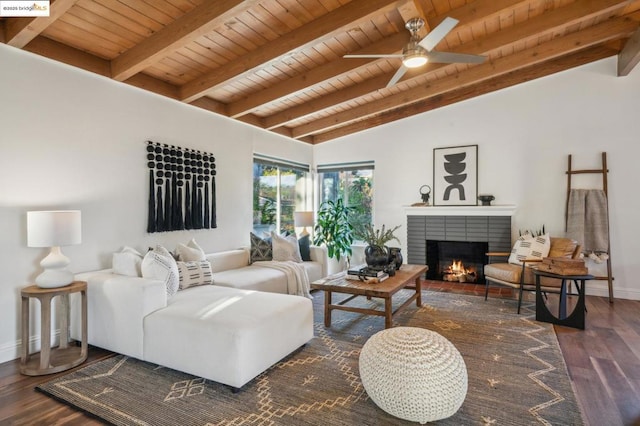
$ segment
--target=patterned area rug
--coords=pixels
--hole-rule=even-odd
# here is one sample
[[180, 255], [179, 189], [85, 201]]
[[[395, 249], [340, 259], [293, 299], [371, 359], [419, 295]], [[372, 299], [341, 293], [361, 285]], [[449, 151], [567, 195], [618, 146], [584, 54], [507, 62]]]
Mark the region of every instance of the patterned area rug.
[[[361, 347], [370, 336], [384, 327], [384, 318], [334, 311], [332, 327], [327, 330], [323, 324], [323, 294], [314, 292], [315, 338], [302, 348], [252, 381], [235, 394], [226, 386], [152, 364], [121, 356], [109, 358], [39, 386], [40, 391], [116, 425], [148, 424], [157, 425], [395, 425], [412, 424], [387, 414], [368, 398], [361, 384], [358, 371], [358, 359]], [[456, 346], [465, 360], [469, 377], [467, 398], [455, 416], [435, 423], [442, 425], [579, 425], [583, 423], [554, 331], [550, 324], [536, 322], [532, 303], [523, 304], [522, 315], [516, 315], [516, 301], [493, 298], [485, 302], [482, 297], [423, 291], [423, 308], [410, 307], [394, 317], [394, 325], [423, 327], [440, 333]], [[360, 304], [381, 307], [381, 301], [358, 298]], [[395, 296], [400, 304], [409, 293], [404, 290]]]

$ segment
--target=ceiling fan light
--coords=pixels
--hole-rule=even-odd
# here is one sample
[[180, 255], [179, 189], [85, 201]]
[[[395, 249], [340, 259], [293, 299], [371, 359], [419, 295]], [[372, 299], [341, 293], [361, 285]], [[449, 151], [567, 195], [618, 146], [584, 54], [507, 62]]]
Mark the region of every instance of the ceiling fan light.
[[416, 68], [424, 65], [428, 62], [427, 57], [426, 57], [422, 55], [409, 55], [411, 56], [406, 56], [403, 60], [403, 65], [408, 68]]

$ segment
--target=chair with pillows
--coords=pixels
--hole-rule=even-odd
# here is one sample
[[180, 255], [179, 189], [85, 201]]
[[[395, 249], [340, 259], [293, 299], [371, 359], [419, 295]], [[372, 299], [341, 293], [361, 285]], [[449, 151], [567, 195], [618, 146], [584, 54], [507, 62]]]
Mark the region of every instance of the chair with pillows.
[[[580, 247], [576, 241], [568, 238], [552, 238], [548, 234], [536, 236], [527, 233], [517, 238], [511, 253], [487, 253], [488, 257], [509, 256], [507, 263], [491, 263], [484, 266], [484, 273], [486, 285], [485, 292], [485, 300], [487, 300], [490, 283], [511, 287], [518, 290], [518, 301], [517, 312], [519, 315], [522, 302], [523, 291], [536, 291], [535, 280], [532, 267], [546, 257], [555, 257], [578, 258], [580, 254]], [[558, 293], [561, 285], [561, 280], [542, 277], [541, 282], [541, 291], [546, 292]]]

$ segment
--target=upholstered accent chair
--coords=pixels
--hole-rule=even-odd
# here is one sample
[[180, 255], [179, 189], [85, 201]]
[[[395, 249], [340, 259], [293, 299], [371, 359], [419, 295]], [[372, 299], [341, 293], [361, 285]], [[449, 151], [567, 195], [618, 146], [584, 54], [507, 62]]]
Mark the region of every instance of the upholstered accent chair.
[[[487, 300], [490, 283], [511, 287], [519, 290], [517, 312], [520, 313], [523, 291], [536, 291], [535, 278], [532, 267], [542, 259], [523, 259], [522, 264], [506, 263], [490, 263], [484, 267], [484, 273], [486, 285], [485, 292], [485, 300]], [[557, 238], [551, 237], [548, 257], [555, 257], [578, 258], [582, 247], [574, 240], [567, 238]], [[558, 293], [561, 286], [560, 280], [543, 277], [541, 279], [541, 289], [543, 292]], [[510, 253], [501, 253], [493, 252], [486, 255], [490, 258], [502, 256], [509, 256]]]

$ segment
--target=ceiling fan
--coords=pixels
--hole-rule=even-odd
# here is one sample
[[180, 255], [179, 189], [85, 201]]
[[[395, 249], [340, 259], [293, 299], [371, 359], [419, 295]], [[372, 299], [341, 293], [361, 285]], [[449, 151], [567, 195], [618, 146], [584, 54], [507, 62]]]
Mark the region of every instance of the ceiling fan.
[[389, 82], [386, 87], [392, 86], [398, 82], [409, 68], [417, 68], [424, 65], [428, 62], [439, 63], [482, 63], [487, 57], [478, 55], [453, 53], [449, 52], [441, 52], [433, 50], [438, 43], [457, 25], [459, 21], [453, 18], [447, 17], [421, 40], [418, 34], [419, 30], [424, 26], [424, 20], [418, 17], [413, 18], [406, 22], [405, 27], [410, 31], [411, 35], [410, 41], [404, 48], [401, 54], [366, 54], [344, 55], [344, 58], [401, 58], [403, 62], [401, 66]]

